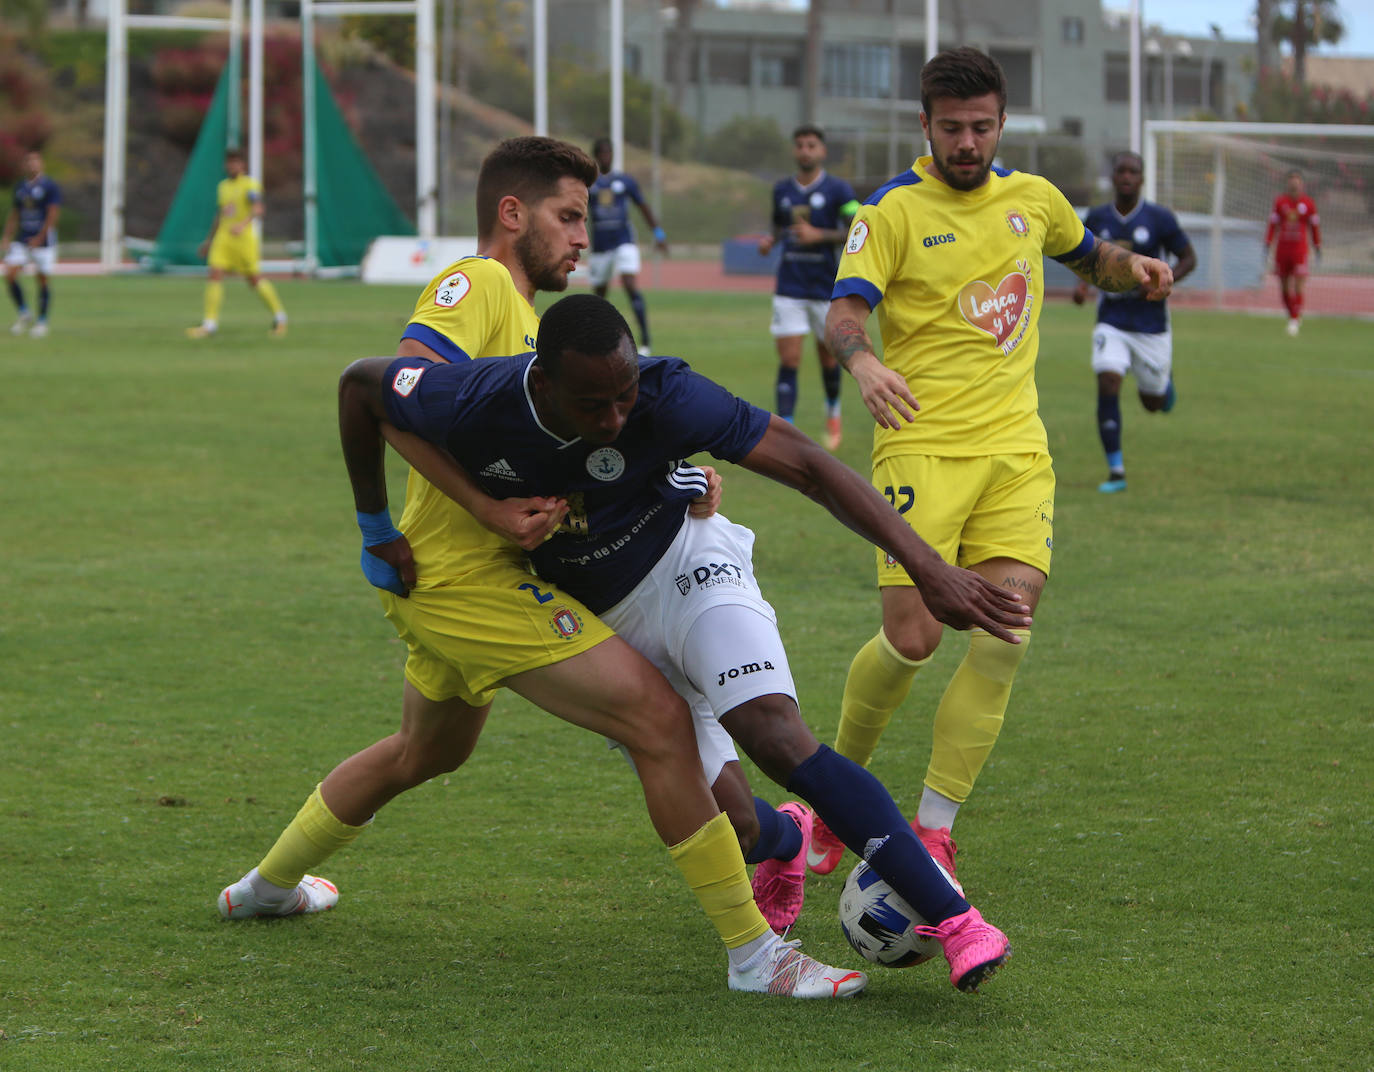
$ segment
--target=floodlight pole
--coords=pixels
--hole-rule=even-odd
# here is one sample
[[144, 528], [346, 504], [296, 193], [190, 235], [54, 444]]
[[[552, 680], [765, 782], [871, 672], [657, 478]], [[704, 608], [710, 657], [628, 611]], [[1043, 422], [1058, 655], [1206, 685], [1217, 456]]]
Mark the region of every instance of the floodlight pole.
[[[1129, 146], [1132, 152], [1141, 153], [1142, 136], [1141, 115], [1142, 110], [1141, 93], [1141, 21], [1140, 0], [1130, 0], [1129, 17]], [[1147, 170], [1147, 176], [1153, 174], [1153, 170]]]
[[623, 70], [624, 38], [623, 24], [624, 0], [610, 0], [610, 136], [613, 148], [613, 168], [622, 170], [624, 163], [624, 74]]
[[265, 0], [250, 0], [249, 39], [249, 110], [248, 157], [249, 173], [260, 181], [264, 181], [263, 159], [264, 61], [263, 38], [265, 27]]
[[534, 0], [532, 12], [533, 19], [532, 34], [533, 55], [532, 62], [534, 85], [534, 131], [536, 135], [547, 136], [549, 131], [548, 86], [548, 45], [547, 0]]
[[104, 136], [104, 161], [102, 186], [101, 265], [108, 272], [120, 264], [124, 224], [125, 173], [123, 157], [127, 104], [127, 57], [126, 0], [110, 0], [107, 25], [106, 117]]
[[239, 147], [242, 134], [242, 103], [241, 99], [242, 67], [243, 0], [232, 0], [230, 8], [228, 62], [228, 85], [226, 120], [226, 147]]

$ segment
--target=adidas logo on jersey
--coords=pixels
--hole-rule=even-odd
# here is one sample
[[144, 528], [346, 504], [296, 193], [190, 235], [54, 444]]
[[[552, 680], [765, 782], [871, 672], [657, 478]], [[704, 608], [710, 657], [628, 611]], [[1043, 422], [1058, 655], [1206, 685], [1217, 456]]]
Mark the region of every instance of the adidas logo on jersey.
[[497, 478], [509, 480], [519, 480], [519, 475], [505, 458], [501, 458], [482, 468], [480, 475], [484, 477]]

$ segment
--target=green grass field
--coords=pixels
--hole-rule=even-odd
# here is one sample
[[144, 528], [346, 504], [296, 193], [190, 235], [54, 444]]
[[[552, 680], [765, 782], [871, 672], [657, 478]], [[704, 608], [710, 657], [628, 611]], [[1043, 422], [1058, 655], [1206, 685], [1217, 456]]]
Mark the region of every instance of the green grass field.
[[[1374, 355], [1367, 322], [1311, 320], [1293, 341], [1278, 321], [1181, 311], [1174, 316], [1180, 407], [1162, 419], [1125, 406], [1129, 493], [1103, 497], [1087, 349], [1092, 313], [1053, 301], [1045, 310], [1039, 384], [1058, 475], [1055, 565], [1001, 741], [958, 825], [961, 876], [975, 902], [1012, 937], [1016, 957], [976, 999], [954, 992], [940, 963], [873, 974], [868, 993], [853, 1003], [799, 1003], [729, 994], [723, 952], [651, 831], [633, 775], [600, 741], [503, 695], [470, 764], [401, 798], [323, 872], [342, 887], [340, 908], [322, 916], [230, 926], [214, 910], [217, 891], [254, 864], [324, 772], [397, 724], [402, 651], [357, 567], [358, 539], [335, 429], [335, 379], [351, 358], [391, 352], [414, 299], [412, 290], [284, 282], [292, 335], [269, 342], [266, 316], [245, 289], [229, 288], [221, 337], [195, 345], [180, 336], [200, 313], [197, 280], [60, 279], [50, 339], [0, 339], [0, 473], [4, 583], [0, 587], [0, 1070], [168, 1069], [1153, 1070], [1374, 1069], [1374, 713], [1374, 606], [1370, 592]], [[870, 549], [799, 495], [729, 468], [725, 512], [759, 532], [757, 564], [788, 641], [805, 715], [828, 741], [849, 659], [878, 626]], [[766, 296], [649, 295], [657, 345], [768, 407], [774, 369]], [[963, 647], [950, 635], [872, 762], [908, 813], [919, 797], [933, 707]], [[820, 957], [857, 966], [834, 921], [845, 866], [811, 884], [797, 935]], [[866, 472], [868, 419], [848, 382], [844, 459]], [[809, 355], [800, 398], [803, 429], [820, 433], [820, 381]]]

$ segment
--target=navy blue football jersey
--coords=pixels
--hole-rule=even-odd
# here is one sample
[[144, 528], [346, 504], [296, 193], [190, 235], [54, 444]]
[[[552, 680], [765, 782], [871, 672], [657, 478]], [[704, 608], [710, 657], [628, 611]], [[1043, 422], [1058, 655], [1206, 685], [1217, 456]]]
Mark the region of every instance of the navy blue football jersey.
[[[1135, 253], [1163, 260], [1166, 252], [1179, 257], [1191, 244], [1170, 209], [1141, 199], [1130, 214], [1123, 217], [1111, 203], [1091, 208], [1084, 221], [1088, 231], [1105, 241], [1109, 241]], [[1166, 302], [1144, 300], [1134, 291], [1124, 293], [1101, 291], [1098, 307], [1097, 322], [1108, 324], [1124, 331], [1146, 334], [1158, 334], [1168, 330], [1169, 324]]]
[[495, 498], [553, 496], [567, 498], [571, 509], [555, 536], [529, 555], [538, 573], [598, 612], [616, 604], [650, 572], [683, 525], [688, 504], [706, 491], [705, 473], [682, 460], [702, 451], [732, 463], [747, 455], [764, 436], [770, 414], [738, 398], [676, 358], [641, 358], [638, 397], [618, 438], [607, 446], [564, 440], [540, 423], [527, 382], [533, 353], [471, 362], [437, 363], [414, 357], [397, 358], [387, 369], [387, 416], [394, 425], [446, 448], [488, 494]]
[[[17, 242], [25, 243], [41, 231], [49, 206], [61, 203], [60, 189], [54, 180], [46, 175], [40, 175], [36, 180], [20, 182], [14, 190], [13, 201], [18, 216]], [[54, 227], [46, 234], [44, 244], [50, 246], [57, 243], [57, 233]]]
[[[846, 181], [823, 172], [812, 183], [804, 187], [793, 176], [779, 181], [774, 185], [772, 220], [775, 228], [784, 229], [798, 222], [807, 222], [818, 228], [829, 230], [843, 230], [858, 206], [853, 189]], [[784, 231], [780, 239], [781, 251], [775, 292], [783, 297], [830, 301], [839, 259], [840, 243], [799, 245]]]
[[605, 252], [636, 241], [630, 219], [630, 203], [643, 205], [644, 201], [637, 181], [620, 170], [598, 175], [597, 179], [589, 188], [589, 211], [591, 226], [592, 252]]

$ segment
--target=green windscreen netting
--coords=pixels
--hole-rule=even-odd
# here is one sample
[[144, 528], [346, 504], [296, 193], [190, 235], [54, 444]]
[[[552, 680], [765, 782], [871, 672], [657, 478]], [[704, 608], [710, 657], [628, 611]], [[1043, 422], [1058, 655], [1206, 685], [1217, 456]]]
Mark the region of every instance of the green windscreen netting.
[[[318, 66], [311, 64], [315, 81], [317, 162], [318, 264], [329, 267], [359, 264], [370, 242], [379, 235], [413, 235], [416, 229], [387, 192], [352, 135]], [[228, 70], [221, 77], [173, 201], [156, 238], [152, 259], [153, 267], [204, 264], [197, 252], [216, 213], [216, 186], [224, 175], [223, 160], [227, 134]]]
[[390, 197], [353, 137], [318, 66], [312, 63], [315, 81], [318, 208], [318, 261], [321, 266], [358, 265], [371, 240], [380, 235], [415, 235], [415, 227]]
[[193, 265], [205, 263], [196, 250], [209, 232], [217, 210], [216, 185], [224, 176], [224, 155], [227, 139], [228, 67], [220, 76], [210, 107], [203, 121], [185, 171], [178, 185], [173, 201], [158, 233], [152, 255], [152, 267], [159, 268], [171, 265]]

